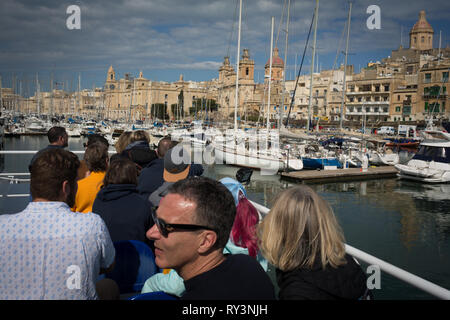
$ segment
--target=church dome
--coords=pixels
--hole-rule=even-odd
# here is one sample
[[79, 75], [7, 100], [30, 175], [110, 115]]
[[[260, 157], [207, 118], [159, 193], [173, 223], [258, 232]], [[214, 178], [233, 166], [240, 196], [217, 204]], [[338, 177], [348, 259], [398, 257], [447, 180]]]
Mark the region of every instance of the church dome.
[[429, 32], [434, 33], [432, 26], [430, 25], [426, 19], [425, 15], [426, 15], [424, 10], [421, 10], [419, 14], [419, 19], [412, 28], [410, 33]]
[[[273, 60], [272, 67], [279, 67], [283, 68], [284, 67], [284, 63], [282, 59], [279, 56], [279, 52], [278, 48], [275, 48], [273, 54]], [[270, 58], [269, 58], [266, 63], [265, 67], [268, 68], [270, 67]]]

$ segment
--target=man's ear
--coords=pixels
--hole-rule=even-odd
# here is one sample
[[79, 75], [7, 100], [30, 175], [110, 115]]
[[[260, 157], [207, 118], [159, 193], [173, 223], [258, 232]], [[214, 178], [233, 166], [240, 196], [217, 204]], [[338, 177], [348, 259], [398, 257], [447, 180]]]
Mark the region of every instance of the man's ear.
[[201, 253], [205, 253], [211, 249], [215, 244], [217, 240], [217, 233], [211, 230], [204, 230], [201, 235], [200, 244], [198, 248], [198, 252]]
[[71, 188], [70, 184], [68, 180], [64, 180], [62, 185], [62, 189], [61, 192], [63, 196], [63, 199], [66, 199], [69, 194], [70, 194]]

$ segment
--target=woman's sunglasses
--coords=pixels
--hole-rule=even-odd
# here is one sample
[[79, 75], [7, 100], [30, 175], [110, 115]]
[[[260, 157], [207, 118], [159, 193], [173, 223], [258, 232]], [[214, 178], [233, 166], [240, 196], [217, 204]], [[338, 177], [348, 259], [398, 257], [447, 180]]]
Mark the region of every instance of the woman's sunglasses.
[[160, 233], [163, 237], [167, 237], [169, 233], [179, 230], [183, 230], [192, 231], [199, 230], [203, 229], [210, 230], [217, 232], [215, 229], [205, 226], [196, 225], [188, 224], [170, 224], [161, 219], [156, 217], [156, 211], [157, 207], [153, 207], [152, 210], [152, 218], [156, 225]]

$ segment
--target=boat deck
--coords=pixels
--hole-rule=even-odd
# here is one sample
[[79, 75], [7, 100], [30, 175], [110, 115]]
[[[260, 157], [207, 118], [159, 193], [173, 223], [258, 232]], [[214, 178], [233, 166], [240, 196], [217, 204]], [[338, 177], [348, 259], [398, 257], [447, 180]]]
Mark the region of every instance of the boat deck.
[[393, 166], [382, 166], [378, 167], [369, 167], [364, 173], [361, 168], [354, 168], [331, 170], [305, 170], [289, 172], [280, 172], [282, 178], [299, 182], [317, 183], [326, 182], [342, 181], [363, 180], [385, 178], [392, 178], [397, 176], [398, 170]]

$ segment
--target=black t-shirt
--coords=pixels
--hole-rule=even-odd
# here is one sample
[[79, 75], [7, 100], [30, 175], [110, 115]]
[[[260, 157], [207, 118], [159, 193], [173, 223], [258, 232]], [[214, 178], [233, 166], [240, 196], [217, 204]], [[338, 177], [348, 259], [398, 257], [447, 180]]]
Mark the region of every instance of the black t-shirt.
[[275, 300], [274, 288], [270, 279], [255, 258], [242, 254], [235, 255], [225, 255], [226, 259], [218, 266], [210, 270], [184, 282], [186, 290], [181, 299], [184, 300]]

